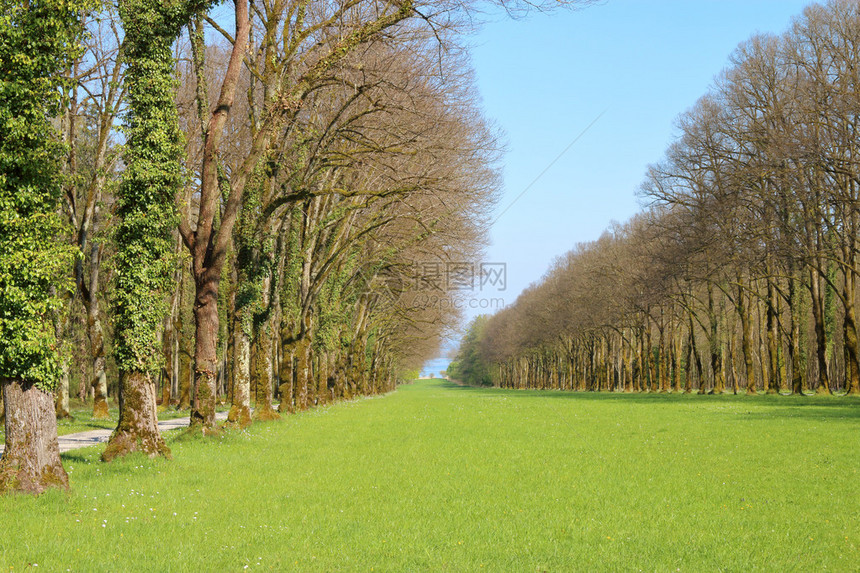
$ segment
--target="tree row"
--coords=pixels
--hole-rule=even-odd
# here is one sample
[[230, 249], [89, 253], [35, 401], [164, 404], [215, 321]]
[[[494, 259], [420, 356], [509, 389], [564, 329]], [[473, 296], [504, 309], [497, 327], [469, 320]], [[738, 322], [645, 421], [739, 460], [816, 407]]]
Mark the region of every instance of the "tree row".
[[662, 161], [651, 166], [640, 192], [648, 207], [627, 223], [614, 225], [597, 241], [579, 245], [557, 261], [547, 274], [500, 314], [473, 322], [451, 374], [475, 382], [518, 388], [675, 392], [860, 393], [860, 346], [856, 316], [860, 182], [860, 3], [833, 1], [810, 5], [782, 36], [756, 36], [740, 45], [707, 94], [677, 120], [677, 135]]

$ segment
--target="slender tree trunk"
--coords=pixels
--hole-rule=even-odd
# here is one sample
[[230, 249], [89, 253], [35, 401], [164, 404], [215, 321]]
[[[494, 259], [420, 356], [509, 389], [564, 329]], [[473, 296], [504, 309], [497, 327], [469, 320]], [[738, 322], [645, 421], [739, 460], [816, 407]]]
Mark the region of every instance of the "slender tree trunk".
[[845, 302], [845, 313], [843, 325], [844, 342], [846, 353], [846, 394], [851, 395], [860, 395], [860, 340], [858, 340], [855, 298], [856, 280], [852, 269], [846, 269], [843, 287], [843, 298]]
[[767, 291], [767, 344], [770, 369], [766, 394], [778, 394], [781, 383], [781, 371], [778, 344], [779, 339], [776, 290], [771, 278], [768, 278]]
[[233, 377], [232, 404], [228, 416], [228, 422], [244, 428], [251, 423], [250, 396], [250, 337], [244, 330], [241, 317], [235, 316], [233, 322]]
[[814, 269], [810, 269], [810, 280], [812, 304], [814, 328], [816, 336], [816, 354], [817, 356], [819, 383], [815, 393], [819, 394], [831, 394], [828, 371], [827, 354], [827, 342], [821, 293], [819, 273]]
[[68, 477], [60, 461], [54, 401], [54, 396], [39, 389], [31, 383], [10, 379], [0, 379], [6, 412], [5, 425], [5, 450], [0, 461], [0, 494], [12, 491], [38, 494], [52, 487], [68, 488]]
[[273, 394], [272, 389], [273, 368], [272, 359], [272, 327], [268, 324], [264, 324], [258, 330], [254, 346], [254, 353], [255, 357], [253, 375], [256, 392], [254, 418], [263, 421], [279, 419], [279, 415], [272, 407]]
[[70, 411], [70, 400], [69, 396], [70, 388], [70, 380], [69, 382], [70, 373], [69, 360], [63, 357], [61, 367], [61, 374], [56, 391], [55, 408], [56, 419], [72, 418]]
[[192, 357], [193, 349], [191, 337], [185, 335], [185, 315], [187, 303], [186, 283], [188, 275], [187, 268], [184, 268], [181, 274], [180, 285], [180, 295], [179, 310], [177, 314], [177, 324], [175, 330], [178, 341], [179, 351], [178, 369], [179, 401], [177, 408], [181, 410], [188, 410], [191, 406], [192, 368]]
[[107, 419], [109, 416], [107, 396], [106, 359], [104, 344], [104, 334], [100, 316], [100, 303], [97, 295], [101, 254], [101, 245], [97, 243], [93, 245], [91, 254], [90, 285], [84, 294], [83, 298], [87, 315], [87, 329], [91, 350], [92, 369], [93, 411], [93, 419]]
[[751, 319], [746, 301], [746, 296], [742, 282], [742, 278], [739, 273], [737, 278], [738, 282], [737, 289], [737, 301], [736, 305], [741, 325], [741, 345], [745, 371], [746, 383], [745, 388], [746, 394], [751, 396], [757, 394], [757, 387], [752, 350], [751, 337]]
[[283, 344], [279, 375], [280, 383], [279, 389], [280, 397], [280, 403], [278, 409], [280, 413], [294, 413], [294, 407], [293, 399], [294, 391], [294, 352], [292, 344]]
[[803, 385], [805, 370], [802, 359], [800, 342], [801, 336], [801, 303], [799, 279], [793, 272], [790, 282], [789, 302], [791, 319], [791, 338], [789, 346], [791, 365], [792, 363], [792, 384], [791, 393], [797, 395], [803, 395]]
[[721, 342], [719, 338], [718, 321], [714, 302], [713, 291], [713, 287], [710, 283], [708, 286], [708, 315], [710, 327], [710, 344], [711, 364], [714, 380], [714, 384], [710, 394], [722, 394], [725, 390], [725, 378], [722, 366], [722, 351]]
[[133, 452], [141, 452], [151, 457], [163, 455], [169, 458], [170, 453], [158, 429], [156, 412], [157, 404], [155, 383], [148, 374], [139, 372], [120, 372], [120, 390], [119, 394], [120, 410], [119, 424], [113, 433], [101, 459], [106, 462]]

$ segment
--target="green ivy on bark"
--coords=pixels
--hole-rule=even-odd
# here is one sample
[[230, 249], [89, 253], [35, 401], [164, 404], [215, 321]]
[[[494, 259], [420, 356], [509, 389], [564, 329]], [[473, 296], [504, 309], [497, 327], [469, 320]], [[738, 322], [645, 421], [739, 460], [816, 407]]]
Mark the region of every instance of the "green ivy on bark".
[[204, 2], [148, 0], [120, 0], [119, 11], [125, 33], [125, 57], [128, 67], [125, 79], [129, 109], [124, 128], [127, 139], [124, 155], [126, 167], [119, 189], [117, 211], [120, 221], [115, 231], [117, 250], [114, 262], [115, 280], [113, 301], [115, 313], [115, 353], [119, 370], [143, 372], [155, 370], [160, 366], [161, 354], [157, 334], [166, 309], [165, 292], [171, 287], [173, 234], [178, 222], [174, 197], [185, 181], [181, 158], [184, 146], [173, 95], [175, 84], [172, 44], [192, 14], [204, 7]]
[[0, 0], [0, 377], [32, 381], [43, 391], [52, 392], [61, 372], [57, 342], [51, 315], [63, 304], [57, 294], [69, 286], [65, 282], [75, 251], [63, 238], [66, 230], [57, 209], [62, 187], [62, 162], [65, 149], [50, 119], [59, 113], [63, 90], [73, 88], [63, 72], [81, 51], [82, 15], [95, 5], [92, 1], [52, 0], [13, 2]]

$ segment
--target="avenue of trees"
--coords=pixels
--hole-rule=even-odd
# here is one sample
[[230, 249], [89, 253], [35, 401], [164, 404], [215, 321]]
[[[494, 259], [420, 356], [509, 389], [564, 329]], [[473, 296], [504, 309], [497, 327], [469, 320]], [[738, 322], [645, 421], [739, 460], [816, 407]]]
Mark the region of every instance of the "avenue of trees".
[[[120, 420], [101, 459], [107, 461], [137, 450], [151, 456], [171, 455], [156, 427], [157, 408], [189, 409], [192, 432], [213, 433], [217, 403], [230, 403], [228, 423], [239, 426], [342, 399], [392, 390], [398, 379], [436, 353], [441, 338], [456, 318], [454, 309], [413, 304], [422, 264], [476, 259], [482, 245], [484, 224], [497, 192], [498, 137], [479, 112], [463, 39], [480, 15], [480, 5], [442, 0], [237, 0], [223, 4], [209, 0], [22, 0], [1, 0], [0, 21], [0, 376], [7, 445], [0, 463], [0, 491], [36, 492], [69, 483], [57, 450], [56, 417], [68, 416], [70, 395], [92, 401], [93, 417], [108, 417], [108, 396], [118, 399]], [[510, 12], [588, 2], [498, 2]]]
[[858, 237], [860, 210], [860, 2], [835, 0], [809, 6], [782, 36], [758, 35], [740, 45], [710, 91], [677, 120], [678, 134], [661, 161], [650, 167], [640, 192], [648, 207], [627, 223], [614, 225], [595, 242], [580, 245], [556, 261], [540, 282], [527, 289], [511, 307], [473, 323], [449, 374], [477, 384], [490, 382], [503, 387], [590, 390], [721, 393], [860, 393], [860, 344], [857, 319]]

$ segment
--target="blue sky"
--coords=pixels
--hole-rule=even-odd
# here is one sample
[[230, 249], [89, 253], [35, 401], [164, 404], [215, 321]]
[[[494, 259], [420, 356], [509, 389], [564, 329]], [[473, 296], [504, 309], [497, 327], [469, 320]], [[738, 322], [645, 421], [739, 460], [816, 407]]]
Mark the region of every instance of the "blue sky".
[[[510, 305], [522, 289], [541, 278], [554, 258], [572, 249], [576, 243], [597, 239], [612, 221], [625, 221], [641, 208], [636, 194], [648, 164], [659, 160], [674, 135], [673, 120], [704, 94], [737, 45], [757, 32], [781, 34], [809, 1], [779, 0], [609, 0], [580, 10], [538, 14], [514, 21], [499, 14], [473, 38], [472, 58], [485, 113], [504, 131], [508, 149], [504, 162], [504, 193], [496, 212], [500, 213], [601, 113], [606, 112], [493, 226], [486, 260], [507, 263], [508, 286], [502, 297]], [[481, 312], [467, 309], [468, 317]]]

